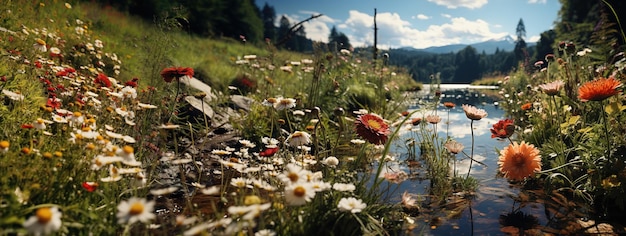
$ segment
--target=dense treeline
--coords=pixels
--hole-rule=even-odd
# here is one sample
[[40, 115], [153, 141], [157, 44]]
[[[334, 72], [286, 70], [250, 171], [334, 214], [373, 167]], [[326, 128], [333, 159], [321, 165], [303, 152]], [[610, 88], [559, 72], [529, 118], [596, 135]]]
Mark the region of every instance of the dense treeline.
[[456, 53], [438, 54], [422, 52], [418, 53], [400, 49], [396, 50], [394, 49], [389, 51], [390, 56], [389, 59], [391, 64], [402, 66], [407, 68], [408, 72], [412, 74], [413, 78], [418, 81], [425, 82], [430, 82], [432, 75], [439, 75], [439, 80], [443, 83], [469, 83], [482, 77], [482, 76], [498, 74], [510, 71], [519, 66], [518, 62], [515, 58], [515, 54], [511, 51], [497, 50], [494, 54], [478, 53], [475, 48], [469, 46]]

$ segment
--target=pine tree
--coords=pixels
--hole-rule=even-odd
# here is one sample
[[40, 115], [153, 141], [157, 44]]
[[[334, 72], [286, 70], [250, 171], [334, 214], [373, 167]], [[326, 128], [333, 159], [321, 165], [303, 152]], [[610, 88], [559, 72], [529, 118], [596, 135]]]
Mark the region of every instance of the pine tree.
[[263, 37], [270, 40], [270, 41], [274, 42], [277, 40], [276, 37], [276, 28], [275, 26], [276, 14], [275, 10], [273, 6], [269, 6], [266, 2], [261, 12], [264, 29]]
[[524, 24], [522, 19], [520, 17], [520, 19], [516, 28], [516, 44], [514, 49], [514, 53], [517, 61], [524, 61], [525, 65], [529, 64], [528, 63], [528, 59], [527, 46], [524, 38], [526, 37], [526, 32]]

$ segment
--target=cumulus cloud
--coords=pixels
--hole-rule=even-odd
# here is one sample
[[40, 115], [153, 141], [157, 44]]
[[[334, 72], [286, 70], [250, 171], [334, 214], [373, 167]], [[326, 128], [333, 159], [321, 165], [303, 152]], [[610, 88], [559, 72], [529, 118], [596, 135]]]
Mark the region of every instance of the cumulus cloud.
[[[307, 38], [308, 38], [314, 41], [324, 42], [328, 42], [328, 37], [330, 34], [331, 27], [339, 21], [323, 14], [322, 16], [306, 22], [303, 25]], [[285, 15], [289, 22], [293, 25], [299, 22], [308, 18], [313, 15], [318, 15], [318, 12], [306, 11], [300, 11], [299, 14], [289, 15]], [[277, 17], [277, 21], [276, 25], [278, 25], [281, 17]]]
[[547, 0], [528, 0], [528, 3], [533, 4], [546, 4], [547, 2]]
[[539, 41], [540, 40], [540, 36], [539, 35], [536, 35], [529, 37], [528, 41], [525, 42], [529, 43], [534, 43]]
[[[495, 38], [499, 38], [509, 34], [505, 32], [500, 33], [491, 31], [488, 23], [480, 19], [472, 21], [461, 17], [456, 17], [450, 18], [449, 22], [439, 25], [431, 25], [427, 28], [422, 30], [414, 28], [408, 21], [402, 19], [397, 13], [384, 12], [377, 14], [378, 40], [380, 48], [385, 48], [385, 45], [394, 45], [394, 47], [407, 47], [424, 48], [432, 46], [440, 46], [465, 42], [479, 42]], [[348, 19], [337, 26], [340, 31], [345, 33], [350, 39], [352, 46], [369, 46], [373, 44], [373, 16], [354, 10], [350, 10]]]
[[423, 14], [419, 14], [413, 17], [421, 20], [426, 20], [431, 18], [432, 17]]
[[[481, 7], [486, 4], [487, 4], [488, 0], [429, 0], [427, 1], [432, 2], [438, 5], [444, 6], [450, 9], [455, 9], [461, 7], [463, 7], [471, 9], [476, 9]], [[528, 0], [531, 1], [546, 1], [544, 0]]]

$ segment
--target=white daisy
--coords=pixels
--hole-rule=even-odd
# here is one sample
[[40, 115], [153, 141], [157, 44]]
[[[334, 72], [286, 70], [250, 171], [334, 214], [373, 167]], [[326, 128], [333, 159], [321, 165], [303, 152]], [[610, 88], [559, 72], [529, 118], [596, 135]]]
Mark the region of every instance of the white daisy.
[[281, 110], [288, 109], [292, 108], [296, 106], [296, 99], [290, 98], [281, 98], [275, 103], [274, 104], [274, 108], [277, 110]]
[[360, 212], [364, 209], [366, 208], [367, 204], [363, 203], [361, 199], [357, 199], [353, 197], [348, 197], [350, 198], [342, 198], [339, 202], [337, 206], [339, 210], [344, 212], [348, 211], [352, 213], [356, 213]]
[[357, 187], [353, 184], [349, 183], [335, 183], [332, 188], [335, 190], [343, 192], [351, 192], [355, 190], [356, 188]]
[[315, 197], [315, 191], [310, 183], [299, 182], [289, 185], [285, 189], [285, 199], [287, 204], [293, 206], [298, 206], [303, 205], [307, 202], [311, 201], [311, 199]]
[[306, 181], [307, 177], [307, 170], [303, 169], [302, 167], [298, 165], [293, 163], [289, 163], [286, 167], [282, 174], [281, 174], [277, 177], [286, 184], [301, 182], [302, 182]]
[[153, 201], [147, 201], [146, 199], [134, 197], [132, 197], [126, 201], [121, 201], [117, 207], [118, 211], [117, 216], [119, 224], [132, 224], [138, 221], [140, 221], [144, 223], [148, 223], [152, 220], [156, 218], [155, 214], [153, 213], [155, 202]]
[[288, 144], [291, 146], [302, 146], [310, 143], [311, 141], [311, 136], [309, 133], [302, 131], [296, 131], [290, 135], [287, 139]]
[[59, 230], [62, 224], [61, 218], [62, 214], [57, 207], [43, 207], [36, 210], [34, 215], [28, 218], [23, 224], [27, 231], [35, 235], [45, 234], [46, 235]]

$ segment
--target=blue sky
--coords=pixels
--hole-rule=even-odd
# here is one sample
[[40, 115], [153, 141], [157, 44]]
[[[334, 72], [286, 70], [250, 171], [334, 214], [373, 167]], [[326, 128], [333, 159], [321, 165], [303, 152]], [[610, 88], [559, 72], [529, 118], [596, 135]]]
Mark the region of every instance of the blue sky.
[[309, 17], [313, 14], [323, 14], [323, 16], [303, 25], [307, 36], [316, 41], [326, 42], [331, 28], [335, 26], [339, 31], [347, 35], [354, 46], [367, 46], [373, 44], [373, 22], [374, 8], [377, 8], [377, 19], [379, 48], [392, 48], [407, 47], [422, 48], [455, 44], [469, 44], [503, 37], [507, 35], [515, 36], [517, 23], [522, 19], [526, 30], [526, 42], [536, 42], [539, 38], [540, 33], [553, 28], [554, 23], [557, 19], [560, 4], [558, 0], [254, 0], [261, 9], [266, 2], [276, 10], [277, 20], [284, 14], [294, 24]]

